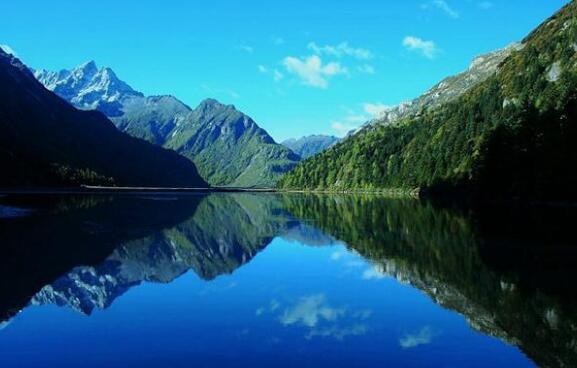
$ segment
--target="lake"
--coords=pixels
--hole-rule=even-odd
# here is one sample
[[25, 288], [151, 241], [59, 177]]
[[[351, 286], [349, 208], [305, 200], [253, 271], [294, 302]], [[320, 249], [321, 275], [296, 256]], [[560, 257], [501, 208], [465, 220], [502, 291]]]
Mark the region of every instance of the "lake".
[[352, 367], [577, 367], [577, 242], [574, 229], [577, 210], [572, 207], [491, 206], [463, 208], [416, 200], [389, 199], [370, 195], [317, 195], [264, 193], [156, 194], [149, 193], [114, 195], [11, 195], [0, 197], [0, 367], [12, 367]]

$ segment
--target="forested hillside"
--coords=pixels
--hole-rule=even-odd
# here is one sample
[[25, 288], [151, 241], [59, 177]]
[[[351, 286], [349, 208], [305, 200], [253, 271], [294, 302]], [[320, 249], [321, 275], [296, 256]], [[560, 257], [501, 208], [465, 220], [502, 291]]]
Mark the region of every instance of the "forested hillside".
[[430, 191], [463, 189], [488, 196], [560, 199], [575, 198], [577, 154], [574, 143], [577, 138], [577, 4], [573, 1], [540, 26], [523, 41], [521, 50], [515, 52], [503, 62], [496, 73], [457, 99], [442, 106], [424, 111], [414, 117], [366, 130], [321, 154], [301, 163], [296, 169], [281, 180], [279, 187], [318, 190], [384, 189], [391, 188], [413, 189], [418, 188]]

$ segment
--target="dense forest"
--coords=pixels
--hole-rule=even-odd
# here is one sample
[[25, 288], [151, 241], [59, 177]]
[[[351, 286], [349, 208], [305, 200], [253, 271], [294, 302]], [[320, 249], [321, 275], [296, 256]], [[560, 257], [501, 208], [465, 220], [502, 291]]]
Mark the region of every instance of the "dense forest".
[[577, 133], [577, 4], [572, 2], [540, 26], [523, 41], [523, 47], [505, 60], [495, 74], [457, 99], [440, 107], [420, 112], [417, 116], [385, 125], [375, 124], [323, 153], [303, 162], [292, 172], [283, 177], [279, 184], [279, 188], [294, 189], [340, 191], [352, 190], [419, 189], [424, 192], [442, 192], [460, 190], [493, 197], [547, 199], [577, 199], [574, 189], [577, 185], [577, 151], [574, 147]]

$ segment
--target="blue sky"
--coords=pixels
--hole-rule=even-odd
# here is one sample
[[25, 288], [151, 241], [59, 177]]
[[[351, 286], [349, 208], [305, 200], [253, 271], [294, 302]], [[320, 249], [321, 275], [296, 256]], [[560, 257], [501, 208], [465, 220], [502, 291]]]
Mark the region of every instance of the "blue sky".
[[473, 57], [519, 40], [568, 1], [564, 0], [427, 0], [382, 1], [368, 0], [344, 1], [236, 1], [212, 0], [207, 2], [168, 0], [73, 2], [67, 0], [33, 1], [4, 1], [0, 3], [0, 44], [9, 45], [25, 63], [35, 68], [58, 69], [73, 67], [88, 60], [112, 67], [123, 80], [146, 94], [173, 94], [194, 108], [203, 98], [212, 97], [235, 106], [251, 116], [277, 140], [311, 134], [342, 134], [348, 129], [359, 125], [384, 106], [392, 105], [417, 96], [443, 78], [466, 68]]

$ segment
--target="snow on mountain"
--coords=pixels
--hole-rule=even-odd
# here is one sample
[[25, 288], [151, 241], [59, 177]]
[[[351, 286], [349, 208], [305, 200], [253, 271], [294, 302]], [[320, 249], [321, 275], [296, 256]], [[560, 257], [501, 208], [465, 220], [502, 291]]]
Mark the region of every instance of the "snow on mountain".
[[81, 65], [71, 71], [63, 70], [56, 72], [44, 70], [33, 70], [35, 77], [50, 90], [69, 101], [77, 107], [86, 110], [93, 110], [97, 109], [112, 117], [121, 114], [120, 110], [121, 106], [120, 101], [128, 97], [138, 96], [142, 98], [142, 94], [134, 90], [127, 84], [120, 80], [110, 68], [105, 67], [99, 69], [94, 61], [90, 61]]

